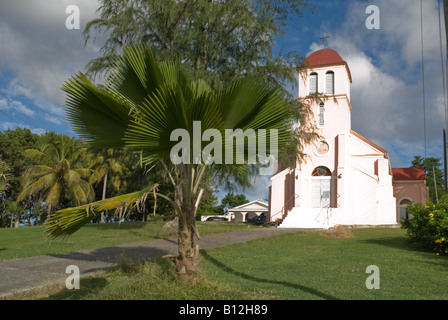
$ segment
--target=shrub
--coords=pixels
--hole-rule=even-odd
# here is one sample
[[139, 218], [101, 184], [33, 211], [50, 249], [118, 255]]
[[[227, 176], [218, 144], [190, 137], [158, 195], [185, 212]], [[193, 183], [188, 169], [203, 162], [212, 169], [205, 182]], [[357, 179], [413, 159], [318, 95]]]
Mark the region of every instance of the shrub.
[[440, 199], [438, 204], [434, 204], [429, 200], [426, 206], [422, 204], [416, 203], [409, 204], [406, 211], [409, 213], [410, 219], [402, 221], [402, 228], [406, 229], [407, 234], [412, 242], [419, 243], [425, 246], [432, 248], [438, 255], [443, 254], [448, 254], [448, 195], [445, 195]]

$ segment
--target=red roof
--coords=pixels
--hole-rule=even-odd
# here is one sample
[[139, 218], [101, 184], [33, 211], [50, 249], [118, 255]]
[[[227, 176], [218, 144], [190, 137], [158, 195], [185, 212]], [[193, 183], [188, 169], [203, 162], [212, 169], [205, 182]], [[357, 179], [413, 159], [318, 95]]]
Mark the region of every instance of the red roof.
[[412, 167], [410, 168], [392, 168], [393, 179], [397, 181], [398, 180], [404, 181], [415, 180], [426, 180], [426, 176], [423, 168], [418, 168]]
[[351, 72], [347, 64], [336, 51], [326, 48], [327, 49], [322, 49], [315, 52], [309, 55], [306, 59], [310, 67], [317, 67], [333, 65], [345, 65], [350, 78], [350, 82], [352, 82]]
[[308, 63], [313, 67], [326, 65], [337, 64], [345, 64], [345, 62], [340, 56], [337, 52], [331, 49], [322, 49], [313, 53], [307, 57]]

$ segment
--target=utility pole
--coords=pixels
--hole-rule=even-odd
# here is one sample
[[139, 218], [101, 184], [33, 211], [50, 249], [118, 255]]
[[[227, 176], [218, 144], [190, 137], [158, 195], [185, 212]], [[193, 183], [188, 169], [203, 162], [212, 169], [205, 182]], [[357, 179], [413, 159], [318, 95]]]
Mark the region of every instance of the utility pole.
[[446, 194], [447, 192], [447, 146], [446, 135], [446, 131], [447, 130], [443, 129], [443, 140], [444, 158], [444, 190]]
[[434, 184], [436, 199], [436, 203], [438, 204], [439, 202], [438, 197], [437, 184], [436, 182], [435, 169], [433, 165], [433, 176]]
[[[447, 150], [446, 133], [446, 129], [444, 129], [443, 131], [443, 135], [444, 161], [444, 190], [446, 194], [447, 192]], [[446, 44], [448, 45], [448, 0], [442, 0], [443, 6], [445, 25]], [[447, 61], [448, 59], [448, 50], [447, 52]], [[446, 120], [448, 119], [445, 119], [445, 126], [446, 124]], [[444, 72], [443, 69], [442, 72]], [[445, 87], [444, 90], [446, 89]]]
[[[448, 30], [448, 2], [447, 0], [443, 0], [444, 15], [445, 21], [445, 26], [447, 32]], [[448, 42], [448, 33], [446, 33], [446, 36]]]

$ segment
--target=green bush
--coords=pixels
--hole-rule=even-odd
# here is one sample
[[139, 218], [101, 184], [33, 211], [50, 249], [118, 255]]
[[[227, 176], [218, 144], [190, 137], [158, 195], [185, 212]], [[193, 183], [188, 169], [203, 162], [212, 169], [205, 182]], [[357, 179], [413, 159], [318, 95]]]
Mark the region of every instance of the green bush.
[[438, 204], [434, 204], [429, 200], [426, 206], [419, 203], [412, 203], [408, 205], [407, 212], [409, 213], [410, 219], [402, 221], [402, 228], [406, 229], [407, 234], [412, 242], [419, 243], [432, 249], [439, 255], [448, 253], [448, 195], [445, 195], [440, 199]]

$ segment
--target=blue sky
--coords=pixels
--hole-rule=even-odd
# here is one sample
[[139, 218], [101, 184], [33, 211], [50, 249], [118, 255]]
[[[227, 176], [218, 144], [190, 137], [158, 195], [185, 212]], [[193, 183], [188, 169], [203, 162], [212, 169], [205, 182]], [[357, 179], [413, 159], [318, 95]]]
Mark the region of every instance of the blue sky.
[[[388, 150], [393, 167], [407, 167], [415, 155], [443, 158], [442, 131], [445, 126], [445, 99], [442, 81], [442, 64], [440, 54], [438, 15], [438, 0], [423, 0], [423, 9], [426, 123], [426, 149], [424, 139], [420, 21], [420, 0], [313, 0], [319, 13], [306, 13], [304, 19], [296, 19], [287, 25], [285, 37], [277, 40], [277, 48], [286, 51], [296, 50], [304, 56], [323, 47], [320, 37], [325, 33], [330, 36], [327, 46], [335, 50], [348, 62], [353, 78], [351, 90], [352, 118], [352, 129]], [[76, 71], [83, 70], [88, 61], [98, 56], [101, 43], [84, 45], [82, 31], [85, 24], [95, 17], [98, 4], [95, 0], [0, 0], [0, 130], [18, 127], [28, 127], [38, 134], [50, 129], [59, 133], [73, 134], [64, 116], [64, 95], [60, 88], [63, 82]], [[81, 30], [69, 30], [64, 26], [67, 15], [64, 10], [70, 5], [76, 5], [80, 8]], [[368, 5], [377, 5], [380, 10], [380, 30], [368, 30], [364, 23], [369, 15], [365, 12]], [[266, 183], [257, 183], [253, 189], [245, 191], [250, 199], [267, 197]], [[443, 57], [446, 57], [445, 43], [443, 41]], [[445, 39], [444, 24], [441, 36]]]

